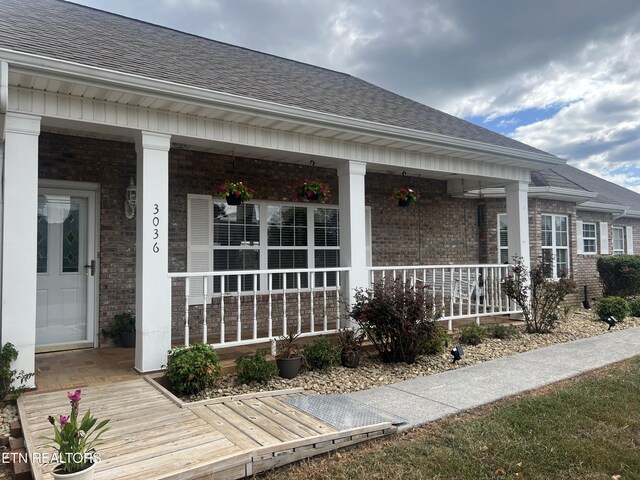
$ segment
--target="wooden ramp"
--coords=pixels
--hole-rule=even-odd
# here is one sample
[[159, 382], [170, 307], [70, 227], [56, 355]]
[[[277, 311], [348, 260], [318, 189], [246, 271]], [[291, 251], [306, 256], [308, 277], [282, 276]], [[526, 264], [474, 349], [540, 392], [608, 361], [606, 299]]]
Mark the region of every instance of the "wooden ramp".
[[[95, 471], [95, 479], [236, 479], [395, 432], [396, 428], [389, 423], [385, 423], [341, 431], [281, 401], [297, 393], [272, 393], [199, 402], [196, 406], [179, 405], [141, 377], [132, 381], [83, 388], [80, 406], [81, 416], [88, 408], [98, 420], [110, 418], [110, 428], [98, 448], [101, 459]], [[25, 440], [35, 479], [50, 479], [53, 465], [40, 464], [51, 450], [43, 446], [48, 443], [41, 436], [51, 436], [52, 428], [47, 419], [48, 415], [69, 414], [69, 403], [65, 391], [21, 396], [18, 405]]]

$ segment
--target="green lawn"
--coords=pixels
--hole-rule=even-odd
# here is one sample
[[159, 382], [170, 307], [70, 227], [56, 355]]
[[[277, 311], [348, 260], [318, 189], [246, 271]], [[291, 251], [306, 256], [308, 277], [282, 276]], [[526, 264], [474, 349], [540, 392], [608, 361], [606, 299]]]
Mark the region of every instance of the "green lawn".
[[640, 479], [640, 357], [555, 386], [432, 424], [409, 433], [325, 458], [312, 460], [267, 474], [269, 479], [436, 479], [498, 479], [505, 478], [581, 480], [586, 479], [621, 480]]

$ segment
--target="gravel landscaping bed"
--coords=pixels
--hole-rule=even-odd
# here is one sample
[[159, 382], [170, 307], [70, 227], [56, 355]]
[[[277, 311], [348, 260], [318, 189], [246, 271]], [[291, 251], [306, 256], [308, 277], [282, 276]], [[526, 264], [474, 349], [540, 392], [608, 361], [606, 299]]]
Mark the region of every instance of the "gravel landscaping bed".
[[[348, 393], [374, 387], [459, 368], [559, 343], [563, 343], [583, 338], [605, 334], [608, 327], [605, 323], [597, 321], [594, 312], [575, 309], [562, 320], [552, 334], [525, 334], [523, 325], [517, 327], [520, 333], [517, 337], [503, 340], [488, 337], [479, 346], [465, 345], [463, 359], [457, 364], [452, 364], [452, 358], [448, 350], [441, 355], [423, 356], [414, 364], [384, 364], [378, 360], [375, 353], [363, 358], [359, 368], [353, 369], [338, 367], [326, 372], [304, 371], [293, 379], [275, 378], [265, 385], [247, 385], [237, 384], [233, 374], [221, 378], [217, 385], [196, 395], [184, 397], [184, 401], [194, 401], [218, 397], [299, 387], [319, 393]], [[616, 326], [616, 330], [636, 327], [640, 327], [640, 318], [628, 317], [624, 322]], [[459, 342], [458, 333], [454, 332], [453, 345]]]

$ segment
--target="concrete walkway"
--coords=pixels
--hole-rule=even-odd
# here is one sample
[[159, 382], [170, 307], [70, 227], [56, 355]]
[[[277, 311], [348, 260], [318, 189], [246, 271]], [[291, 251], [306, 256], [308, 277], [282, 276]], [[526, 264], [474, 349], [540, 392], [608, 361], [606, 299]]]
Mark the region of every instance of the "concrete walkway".
[[400, 431], [415, 427], [434, 420], [572, 377], [640, 354], [640, 327], [611, 332], [599, 336], [551, 346], [471, 366], [375, 388], [344, 395], [377, 410], [406, 418], [409, 422], [398, 427]]

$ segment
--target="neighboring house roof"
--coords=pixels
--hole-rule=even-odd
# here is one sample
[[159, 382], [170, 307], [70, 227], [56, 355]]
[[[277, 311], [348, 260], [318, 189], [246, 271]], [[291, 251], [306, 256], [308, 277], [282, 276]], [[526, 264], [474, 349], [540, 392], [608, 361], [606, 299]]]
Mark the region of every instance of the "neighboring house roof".
[[220, 42], [90, 8], [58, 0], [0, 0], [0, 49], [6, 49], [154, 79], [326, 113], [437, 134], [535, 153], [545, 153], [535, 148], [391, 92], [350, 75]]
[[640, 194], [569, 165], [559, 165], [549, 169], [532, 172], [532, 184], [535, 186], [546, 186], [568, 188], [593, 192], [599, 194], [592, 200], [595, 202], [613, 205], [621, 205], [629, 207], [633, 210], [640, 210]]

